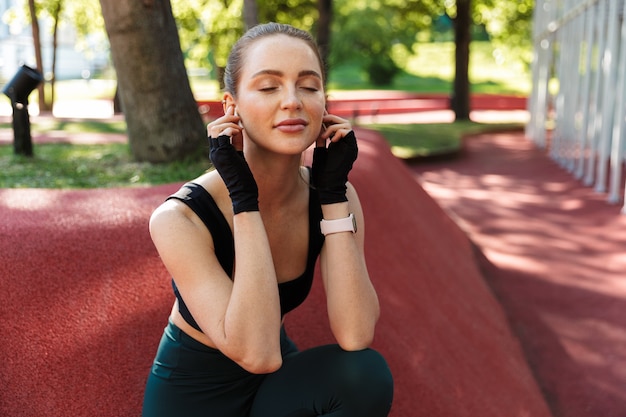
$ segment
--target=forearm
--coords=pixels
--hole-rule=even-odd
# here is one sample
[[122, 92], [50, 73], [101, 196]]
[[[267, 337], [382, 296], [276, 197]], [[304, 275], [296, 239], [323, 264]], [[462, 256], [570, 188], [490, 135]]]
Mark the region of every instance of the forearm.
[[276, 355], [280, 356], [280, 346], [279, 337], [281, 322], [280, 304], [275, 270], [265, 229], [259, 211], [239, 213], [234, 218], [235, 264], [232, 291], [224, 319], [224, 332], [225, 339], [242, 361], [272, 362], [276, 360]]
[[[348, 232], [341, 232], [328, 235], [325, 242], [323, 268], [324, 279], [326, 286], [328, 313], [332, 331], [341, 346], [347, 350], [357, 350], [367, 347], [373, 339], [375, 326], [379, 316], [379, 302], [374, 288], [370, 280], [363, 254], [362, 241], [362, 236]], [[347, 217], [349, 213], [348, 202], [322, 206], [324, 218], [329, 220]], [[362, 227], [357, 233], [363, 233]]]

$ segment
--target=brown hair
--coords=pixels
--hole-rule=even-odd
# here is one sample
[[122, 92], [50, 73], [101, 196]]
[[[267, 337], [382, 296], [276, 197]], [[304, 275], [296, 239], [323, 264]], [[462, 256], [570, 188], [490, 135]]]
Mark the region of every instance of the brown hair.
[[326, 77], [324, 65], [316, 42], [312, 36], [307, 32], [289, 25], [271, 22], [252, 27], [235, 43], [229, 55], [224, 75], [224, 84], [225, 90], [236, 96], [239, 81], [244, 59], [245, 51], [256, 40], [266, 37], [280, 34], [303, 40], [314, 52], [318, 60], [323, 73], [322, 75], [324, 83]]

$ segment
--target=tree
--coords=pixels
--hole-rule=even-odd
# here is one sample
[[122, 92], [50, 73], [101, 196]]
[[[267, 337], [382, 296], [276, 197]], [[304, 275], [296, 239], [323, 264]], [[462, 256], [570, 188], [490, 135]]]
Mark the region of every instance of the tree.
[[318, 0], [318, 17], [316, 36], [323, 62], [327, 64], [330, 53], [331, 43], [331, 29], [333, 14], [333, 0]]
[[[39, 106], [42, 111], [52, 110], [55, 102], [55, 87], [58, 50], [58, 36], [60, 28], [64, 25], [72, 25], [76, 32], [76, 40], [75, 49], [86, 55], [93, 55], [96, 48], [108, 48], [100, 11], [100, 6], [98, 0], [28, 0], [28, 2], [15, 6], [8, 10], [3, 17], [9, 21], [20, 20], [31, 26], [36, 65], [37, 70], [44, 75], [50, 88], [50, 96], [43, 83], [39, 85]], [[42, 50], [44, 46], [41, 41], [42, 26], [51, 28], [50, 38], [51, 60], [50, 66], [46, 67], [43, 57]], [[88, 46], [85, 42], [86, 38], [93, 40]], [[44, 72], [44, 68], [49, 68], [48, 72]], [[23, 8], [24, 14], [19, 11]]]
[[442, 2], [433, 0], [423, 1], [431, 11], [433, 16], [446, 14], [453, 22], [455, 37], [455, 76], [453, 87], [451, 103], [457, 120], [469, 120], [470, 106], [470, 82], [468, 74], [470, 57], [471, 30], [473, 25], [483, 25], [493, 43], [507, 42], [507, 46], [517, 47], [517, 53], [527, 47], [530, 40], [530, 29], [532, 20], [533, 0], [522, 0], [514, 2], [507, 0], [453, 0]]
[[471, 32], [472, 19], [471, 18], [471, 0], [456, 0], [456, 15], [453, 19], [455, 36], [455, 74], [453, 92], [451, 100], [451, 106], [455, 116], [455, 120], [469, 120], [470, 116], [470, 92], [469, 67]]
[[[43, 69], [43, 63], [40, 33], [38, 17], [38, 10], [34, 0], [28, 0], [28, 6], [32, 31], [34, 51], [35, 51], [36, 69], [42, 74], [44, 74]], [[38, 85], [39, 106], [40, 110], [46, 110], [47, 108], [45, 97], [45, 87], [43, 83]]]
[[244, 19], [244, 23], [247, 30], [251, 28], [259, 23], [258, 18], [258, 8], [256, 0], [244, 0], [243, 13]]
[[331, 56], [333, 64], [337, 65], [353, 61], [361, 63], [365, 60], [365, 68], [370, 81], [375, 85], [382, 86], [391, 84], [395, 75], [399, 73], [402, 63], [397, 63], [394, 58], [394, 50], [400, 48], [411, 54], [413, 45], [416, 41], [416, 32], [432, 23], [428, 17], [430, 10], [426, 8], [421, 1], [413, 0], [404, 1], [398, 0], [362, 0], [358, 1], [350, 0], [336, 0], [333, 30], [337, 35], [333, 37]]
[[50, 97], [49, 104], [46, 105], [46, 109], [52, 110], [54, 105], [55, 97], [56, 68], [57, 60], [58, 38], [58, 31], [62, 8], [63, 8], [63, 0], [49, 0], [42, 3], [42, 7], [51, 18], [53, 23], [52, 28], [52, 56], [51, 71], [49, 79], [50, 87]]
[[246, 0], [223, 1], [207, 0], [172, 0], [172, 8], [179, 27], [182, 49], [187, 63], [199, 68], [210, 68], [221, 85], [223, 72], [230, 49], [247, 28], [259, 23], [272, 21], [288, 23], [305, 30], [311, 31], [317, 19], [316, 0], [266, 0], [262, 1]]
[[513, 59], [520, 59], [524, 62], [529, 64], [532, 58], [532, 23], [533, 11], [535, 4], [535, 0], [519, 0], [514, 2], [507, 0], [473, 0], [472, 14], [475, 24], [484, 26], [486, 31], [495, 47], [506, 43], [506, 49], [514, 56], [507, 57]]
[[231, 1], [197, 0], [172, 0], [172, 7], [179, 29], [181, 46], [186, 62], [194, 67], [211, 69], [215, 78], [219, 81], [222, 88], [223, 71], [231, 48], [238, 38], [244, 33], [244, 23], [242, 19], [242, 10], [243, 4], [241, 0]]
[[206, 138], [202, 121], [190, 87], [181, 49], [176, 25], [169, 0], [100, 0], [106, 29], [110, 43], [112, 56], [117, 75], [120, 97], [127, 124], [129, 140], [132, 154], [138, 161], [161, 162], [183, 159], [198, 152]]

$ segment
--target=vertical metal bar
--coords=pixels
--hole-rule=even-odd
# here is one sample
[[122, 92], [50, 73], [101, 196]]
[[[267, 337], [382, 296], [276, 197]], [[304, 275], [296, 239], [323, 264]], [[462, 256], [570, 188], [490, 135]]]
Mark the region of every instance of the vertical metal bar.
[[622, 16], [619, 62], [616, 69], [618, 75], [617, 82], [617, 89], [616, 106], [613, 125], [612, 140], [612, 147], [610, 159], [611, 176], [610, 180], [608, 202], [618, 204], [621, 198], [620, 193], [624, 156], [623, 138], [624, 132], [624, 116], [626, 109], [624, 101], [626, 97], [626, 20], [623, 16], [623, 2], [621, 13], [615, 13]]
[[585, 185], [592, 185], [594, 181], [595, 169], [597, 153], [597, 145], [603, 120], [602, 113], [603, 109], [601, 103], [603, 88], [603, 82], [602, 59], [606, 41], [606, 26], [607, 4], [608, 0], [601, 0], [596, 4], [597, 12], [596, 26], [597, 38], [596, 48], [597, 54], [596, 61], [597, 69], [595, 75], [595, 86], [592, 115], [593, 115], [593, 122], [590, 128], [591, 131], [589, 135], [590, 143], [588, 161], [584, 181]]
[[603, 95], [603, 119], [600, 137], [598, 144], [598, 151], [597, 174], [595, 185], [596, 192], [605, 192], [609, 158], [609, 151], [611, 139], [613, 108], [615, 100], [615, 80], [616, 76], [615, 65], [618, 50], [617, 46], [618, 38], [617, 23], [618, 19], [617, 12], [618, 0], [609, 0], [608, 25], [608, 39], [602, 63], [604, 76]]
[[585, 11], [585, 39], [584, 43], [585, 49], [583, 84], [581, 88], [582, 92], [580, 112], [580, 128], [578, 134], [578, 159], [575, 171], [575, 177], [581, 179], [584, 174], [584, 167], [589, 143], [588, 136], [589, 122], [590, 118], [589, 114], [591, 105], [590, 101], [591, 91], [591, 84], [593, 69], [592, 61], [593, 57], [593, 47], [594, 43], [596, 7], [592, 6]]

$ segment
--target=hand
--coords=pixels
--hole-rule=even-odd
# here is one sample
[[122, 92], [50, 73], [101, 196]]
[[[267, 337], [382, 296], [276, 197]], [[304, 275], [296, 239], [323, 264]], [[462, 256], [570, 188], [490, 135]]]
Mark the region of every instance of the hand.
[[[225, 116], [211, 123], [207, 128], [209, 132], [210, 158], [214, 166], [222, 178], [229, 192], [233, 207], [234, 214], [247, 211], [258, 211], [258, 187], [251, 171], [244, 158], [241, 143], [240, 150], [236, 149], [232, 142], [237, 135], [241, 138], [241, 128], [230, 119], [239, 118], [233, 114], [234, 109], [229, 108]], [[217, 138], [211, 137], [211, 134], [216, 134]]]
[[225, 114], [207, 125], [207, 131], [208, 137], [217, 138], [223, 135], [229, 136], [231, 139], [231, 143], [237, 151], [243, 151], [243, 126], [241, 123], [241, 119], [237, 113], [236, 106], [231, 104], [225, 110]]
[[334, 115], [329, 114], [325, 111], [322, 122], [322, 130], [316, 144], [319, 147], [326, 146], [326, 142], [329, 138], [331, 142], [336, 142], [347, 135], [352, 131], [352, 127], [349, 121]]
[[[320, 134], [313, 156], [312, 173], [312, 182], [318, 193], [321, 204], [330, 204], [348, 201], [346, 195], [348, 175], [358, 154], [358, 149], [355, 135], [348, 122], [343, 123], [337, 123], [329, 127]], [[344, 120], [334, 116], [326, 115], [325, 121]], [[325, 144], [328, 137], [332, 139], [327, 148]]]

